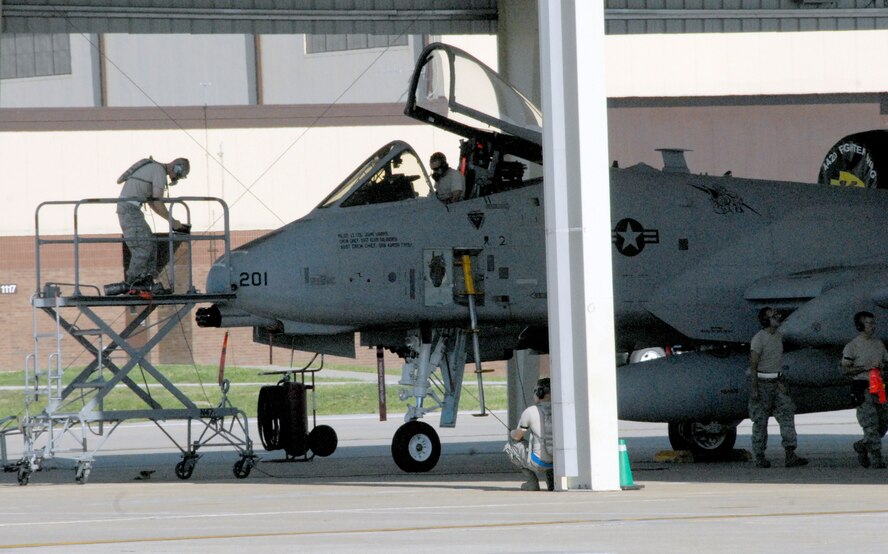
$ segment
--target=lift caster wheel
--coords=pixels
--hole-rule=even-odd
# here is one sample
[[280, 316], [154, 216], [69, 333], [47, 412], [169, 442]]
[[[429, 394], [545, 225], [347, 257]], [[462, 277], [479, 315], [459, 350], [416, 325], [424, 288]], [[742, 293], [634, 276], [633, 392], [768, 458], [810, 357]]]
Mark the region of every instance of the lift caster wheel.
[[75, 470], [75, 481], [79, 484], [85, 484], [89, 477], [91, 470], [91, 462], [86, 461], [82, 461], [77, 463]]
[[22, 464], [19, 468], [17, 478], [19, 486], [24, 486], [28, 485], [30, 477], [31, 472], [30, 467], [26, 467], [26, 464]]
[[176, 464], [175, 471], [177, 477], [182, 480], [187, 480], [192, 476], [197, 460], [197, 456], [188, 456]]
[[255, 461], [253, 457], [244, 457], [239, 460], [234, 464], [233, 468], [233, 472], [236, 478], [241, 479], [247, 478], [250, 474], [252, 469], [255, 464]]

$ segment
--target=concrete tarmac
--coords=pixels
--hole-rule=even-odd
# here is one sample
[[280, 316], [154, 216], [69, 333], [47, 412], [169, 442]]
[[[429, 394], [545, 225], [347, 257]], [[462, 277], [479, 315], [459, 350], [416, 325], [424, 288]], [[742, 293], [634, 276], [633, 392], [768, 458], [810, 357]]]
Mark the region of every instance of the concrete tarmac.
[[[658, 451], [669, 449], [665, 425], [621, 422], [620, 435], [627, 440], [634, 480], [643, 490], [620, 492], [523, 492], [518, 489], [520, 477], [501, 453], [506, 428], [494, 417], [478, 418], [461, 413], [456, 429], [438, 429], [436, 418], [428, 418], [442, 436], [443, 454], [438, 466], [428, 474], [406, 474], [397, 469], [390, 457], [390, 440], [402, 419], [398, 415], [383, 423], [365, 416], [318, 418], [338, 431], [339, 447], [332, 456], [307, 462], [284, 462], [282, 453], [262, 451], [253, 425], [250, 430], [262, 459], [247, 479], [235, 479], [231, 469], [238, 456], [230, 449], [206, 451], [188, 481], [179, 480], [173, 471], [180, 454], [153, 424], [129, 424], [118, 429], [99, 453], [87, 485], [75, 484], [72, 462], [57, 457], [31, 476], [30, 485], [19, 487], [15, 473], [0, 473], [0, 549], [27, 552], [446, 552], [607, 553], [692, 552], [885, 552], [884, 526], [888, 519], [888, 471], [859, 467], [850, 445], [860, 435], [853, 411], [797, 416], [800, 454], [811, 459], [808, 467], [784, 469], [777, 428], [772, 423], [769, 454], [774, 467], [760, 470], [748, 462], [714, 463], [666, 463], [653, 461]], [[749, 422], [740, 426], [737, 448], [749, 449]], [[9, 437], [9, 457], [15, 460], [21, 450], [20, 437]], [[184, 434], [184, 426], [171, 424], [169, 432]]]

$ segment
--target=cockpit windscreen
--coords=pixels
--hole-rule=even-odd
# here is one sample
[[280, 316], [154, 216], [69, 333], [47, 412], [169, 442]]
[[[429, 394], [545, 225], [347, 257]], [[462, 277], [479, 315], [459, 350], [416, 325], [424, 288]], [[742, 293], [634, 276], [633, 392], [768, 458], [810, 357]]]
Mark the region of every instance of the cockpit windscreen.
[[340, 207], [346, 207], [393, 202], [430, 196], [432, 190], [427, 173], [413, 150], [406, 143], [395, 141], [384, 146], [364, 162], [320, 204], [318, 208], [326, 208], [339, 203]]

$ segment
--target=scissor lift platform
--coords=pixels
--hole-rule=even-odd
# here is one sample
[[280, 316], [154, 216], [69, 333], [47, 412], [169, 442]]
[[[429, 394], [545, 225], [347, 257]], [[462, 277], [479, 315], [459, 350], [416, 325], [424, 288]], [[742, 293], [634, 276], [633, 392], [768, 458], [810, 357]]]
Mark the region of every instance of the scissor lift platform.
[[[215, 407], [200, 407], [148, 360], [150, 353], [172, 331], [185, 322], [190, 325], [189, 315], [196, 304], [218, 302], [233, 298], [235, 294], [202, 294], [193, 287], [191, 249], [187, 249], [187, 275], [178, 276], [185, 284], [177, 288], [173, 269], [169, 271], [170, 289], [183, 288], [187, 293], [152, 296], [148, 294], [108, 296], [82, 294], [99, 288], [80, 283], [79, 246], [92, 242], [108, 242], [116, 239], [80, 237], [77, 230], [77, 211], [82, 205], [108, 204], [114, 206], [119, 199], [93, 199], [75, 202], [42, 203], [37, 212], [37, 294], [33, 295], [35, 351], [25, 359], [25, 410], [20, 426], [24, 441], [24, 453], [17, 466], [19, 484], [26, 485], [34, 471], [40, 470], [46, 459], [67, 457], [75, 461], [75, 479], [79, 484], [87, 482], [95, 455], [121, 423], [130, 420], [147, 420], [153, 422], [183, 454], [175, 469], [177, 476], [184, 480], [190, 477], [200, 456], [197, 451], [208, 446], [232, 446], [240, 456], [233, 468], [236, 478], [246, 478], [256, 462], [245, 413], [231, 404], [227, 397], [229, 382], [220, 380], [221, 399]], [[74, 250], [74, 282], [66, 285], [42, 281], [40, 273], [40, 249], [45, 244], [70, 244]], [[39, 231], [40, 211], [44, 205], [74, 205], [75, 232], [72, 239], [41, 239]], [[219, 202], [223, 207], [225, 232], [206, 235], [179, 235], [154, 239], [169, 246], [171, 260], [175, 248], [182, 244], [205, 240], [224, 241], [226, 257], [230, 254], [227, 207], [222, 200], [208, 197], [187, 197], [167, 201], [175, 204], [190, 201]], [[91, 362], [67, 383], [63, 383], [62, 340], [65, 332], [91, 355]], [[105, 410], [105, 401], [114, 390], [128, 391], [144, 405], [143, 409]], [[153, 335], [141, 344], [134, 340], [151, 314], [160, 306], [168, 306], [168, 314], [155, 325]], [[187, 421], [186, 438], [177, 440], [164, 426], [171, 420]], [[56, 329], [51, 333], [39, 333], [38, 314], [40, 310], [54, 319]], [[173, 398], [164, 400], [166, 407], [156, 399], [158, 389], [149, 390], [145, 372]], [[128, 322], [109, 317], [107, 308], [126, 307], [132, 315]], [[45, 369], [36, 367], [41, 358], [40, 344], [48, 339], [53, 342]], [[133, 379], [132, 370], [141, 368], [142, 384]], [[85, 317], [90, 329], [78, 325]], [[36, 404], [42, 397], [45, 407]]]

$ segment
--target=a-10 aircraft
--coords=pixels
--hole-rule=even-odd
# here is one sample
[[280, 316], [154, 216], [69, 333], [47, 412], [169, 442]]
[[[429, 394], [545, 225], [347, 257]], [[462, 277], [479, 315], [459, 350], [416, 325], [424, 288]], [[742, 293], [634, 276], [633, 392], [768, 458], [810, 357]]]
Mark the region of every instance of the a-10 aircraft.
[[[401, 380], [411, 403], [392, 443], [393, 460], [405, 471], [428, 471], [436, 465], [442, 449], [435, 430], [420, 419], [431, 410], [441, 410], [441, 427], [455, 426], [466, 361], [509, 359], [516, 348], [547, 349], [547, 294], [542, 174], [542, 119], [538, 109], [490, 69], [464, 51], [442, 44], [432, 44], [422, 52], [413, 75], [405, 114], [463, 136], [458, 168], [466, 177], [465, 198], [448, 204], [437, 199], [420, 156], [406, 143], [396, 141], [379, 148], [308, 215], [239, 248], [215, 263], [207, 279], [207, 293], [235, 293], [235, 299], [199, 310], [197, 320], [202, 327], [252, 326], [255, 342], [337, 355], [354, 355], [354, 333], [359, 332], [362, 346], [383, 346], [405, 359]], [[799, 413], [850, 408], [850, 383], [837, 371], [841, 346], [853, 337], [852, 315], [863, 308], [882, 315], [888, 307], [888, 266], [885, 262], [887, 191], [876, 189], [715, 177], [642, 165], [610, 171], [617, 351], [632, 352], [631, 361], [680, 343], [691, 352], [617, 367], [619, 418], [668, 423], [672, 446], [718, 456], [733, 449], [737, 424], [747, 416], [748, 342], [757, 330], [756, 310], [768, 304], [784, 314], [785, 372]]]

